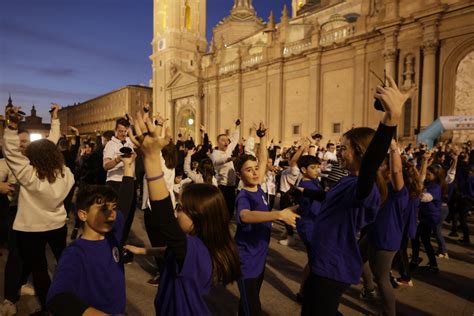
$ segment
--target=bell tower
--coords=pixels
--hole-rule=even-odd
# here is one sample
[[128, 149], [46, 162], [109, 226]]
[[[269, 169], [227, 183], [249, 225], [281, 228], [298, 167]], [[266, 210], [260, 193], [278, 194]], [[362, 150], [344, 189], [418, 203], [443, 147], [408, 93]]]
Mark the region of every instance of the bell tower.
[[155, 113], [159, 112], [165, 115], [171, 115], [166, 111], [168, 100], [166, 93], [166, 86], [173, 78], [178, 71], [191, 72], [196, 71], [201, 54], [205, 53], [207, 49], [206, 30], [206, 0], [154, 0], [153, 19], [154, 21], [152, 47], [152, 54], [150, 58], [152, 62], [152, 80], [151, 85], [153, 89], [153, 108]]

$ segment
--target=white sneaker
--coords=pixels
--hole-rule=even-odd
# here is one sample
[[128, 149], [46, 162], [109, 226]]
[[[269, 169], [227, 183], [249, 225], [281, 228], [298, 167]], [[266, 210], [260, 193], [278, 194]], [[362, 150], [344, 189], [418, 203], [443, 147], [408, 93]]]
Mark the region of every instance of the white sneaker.
[[33, 285], [29, 283], [27, 283], [21, 287], [20, 291], [20, 295], [31, 296], [35, 296], [35, 291]]
[[11, 316], [16, 315], [17, 311], [16, 305], [10, 301], [5, 299], [1, 305], [0, 306], [0, 316]]
[[437, 258], [448, 259], [449, 259], [449, 257], [448, 253], [439, 253], [437, 256]]
[[293, 236], [288, 236], [286, 239], [278, 241], [280, 245], [289, 246], [293, 246], [295, 244], [295, 240]]

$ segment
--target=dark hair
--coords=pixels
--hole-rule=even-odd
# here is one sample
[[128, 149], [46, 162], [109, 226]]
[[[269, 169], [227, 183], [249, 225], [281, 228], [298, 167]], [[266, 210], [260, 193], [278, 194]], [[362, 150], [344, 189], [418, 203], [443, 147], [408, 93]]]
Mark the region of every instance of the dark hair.
[[19, 128], [17, 132], [17, 134], [22, 134], [24, 133], [30, 135], [29, 131], [27, 129], [23, 128]]
[[70, 147], [70, 144], [67, 138], [65, 137], [61, 137], [58, 141], [57, 145], [60, 151], [68, 151]]
[[404, 182], [408, 190], [410, 198], [415, 198], [420, 196], [420, 195], [423, 191], [423, 186], [421, 182], [420, 184], [419, 178], [420, 176], [417, 169], [416, 168], [412, 163], [407, 163], [405, 169], [404, 167], [403, 174]]
[[126, 118], [122, 117], [121, 117], [116, 120], [115, 130], [116, 128], [117, 130], [118, 125], [121, 125], [127, 128], [130, 127], [130, 123]]
[[114, 131], [108, 130], [106, 132], [105, 130], [102, 134], [102, 138], [103, 136], [107, 141], [108, 139], [108, 141], [112, 139], [112, 138], [115, 134]]
[[330, 143], [327, 143], [326, 148], [331, 147], [329, 146], [333, 146], [336, 144], [332, 143], [328, 142]]
[[90, 185], [81, 187], [77, 195], [76, 205], [78, 210], [83, 210], [87, 212], [91, 206], [95, 203], [97, 204], [101, 204], [109, 202], [117, 202], [118, 198], [117, 194], [110, 186], [102, 185]]
[[[347, 139], [348, 139], [354, 152], [354, 159], [357, 159], [360, 163], [364, 154], [366, 151], [376, 131], [371, 128], [365, 127], [358, 127], [356, 128], [352, 128], [342, 135]], [[381, 199], [381, 206], [385, 203], [388, 195], [388, 191], [386, 182], [380, 170], [377, 170], [376, 179], [376, 183], [380, 193]]]
[[161, 151], [165, 164], [168, 169], [175, 169], [178, 163], [178, 152], [176, 147], [171, 141], [169, 144], [163, 147]]
[[184, 176], [184, 172], [180, 169], [176, 169], [175, 172], [175, 178], [180, 176], [182, 177]]
[[203, 158], [199, 163], [197, 168], [198, 172], [202, 175], [204, 183], [210, 184], [214, 184], [212, 182], [213, 177], [215, 174], [215, 169], [213, 165], [212, 160], [209, 158]]
[[257, 161], [256, 157], [252, 155], [244, 154], [240, 156], [234, 161], [234, 167], [236, 172], [241, 172], [241, 170], [243, 166], [245, 163], [246, 162], [250, 160], [251, 161]]
[[431, 172], [435, 177], [434, 181], [433, 182], [440, 185], [441, 186], [442, 194], [443, 198], [447, 198], [448, 192], [448, 187], [445, 179], [446, 175], [444, 170], [441, 165], [437, 164], [433, 164], [429, 166], [428, 166], [427, 170]]
[[193, 228], [191, 234], [198, 237], [206, 246], [211, 256], [213, 271], [213, 279], [214, 283], [222, 282], [225, 285], [237, 280], [241, 275], [239, 258], [236, 244], [230, 233], [229, 227], [230, 219], [225, 200], [222, 194], [218, 188], [209, 184], [199, 183], [201, 184], [189, 184], [183, 188], [180, 201], [182, 205], [182, 211], [193, 221]]
[[300, 157], [297, 163], [299, 169], [306, 168], [311, 165], [320, 165], [321, 163], [320, 159], [314, 156], [310, 155], [306, 155], [301, 157]]
[[54, 183], [57, 177], [60, 176], [64, 177], [63, 169], [64, 167], [64, 158], [62, 154], [54, 143], [46, 139], [41, 139], [31, 143], [26, 149], [25, 156], [30, 160], [30, 164], [36, 169], [37, 175], [40, 180], [46, 179], [50, 183]]

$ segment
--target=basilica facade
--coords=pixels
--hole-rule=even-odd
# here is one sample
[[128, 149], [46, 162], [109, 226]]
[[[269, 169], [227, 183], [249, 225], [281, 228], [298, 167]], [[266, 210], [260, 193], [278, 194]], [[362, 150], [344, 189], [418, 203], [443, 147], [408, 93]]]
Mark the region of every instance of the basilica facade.
[[[336, 140], [346, 131], [355, 126], [376, 127], [382, 114], [373, 108], [373, 94], [384, 73], [393, 77], [402, 89], [407, 90], [416, 85], [418, 90], [405, 106], [401, 125], [397, 132], [400, 140], [412, 141], [416, 134], [439, 116], [474, 114], [474, 3], [467, 0], [293, 0], [291, 9], [283, 7], [278, 25], [273, 12], [265, 21], [257, 15], [251, 0], [228, 0], [230, 12], [213, 30], [212, 43], [206, 42], [206, 0], [155, 0], [153, 51], [151, 57], [153, 72], [152, 81], [154, 111], [168, 116], [175, 134], [186, 128], [193, 136], [198, 134], [200, 124], [204, 124], [212, 138], [233, 128], [235, 119], [242, 118], [242, 136], [247, 137], [253, 122], [265, 121], [269, 128], [270, 138], [288, 144], [317, 130], [327, 139]], [[457, 132], [454, 136], [460, 140], [470, 135]]]

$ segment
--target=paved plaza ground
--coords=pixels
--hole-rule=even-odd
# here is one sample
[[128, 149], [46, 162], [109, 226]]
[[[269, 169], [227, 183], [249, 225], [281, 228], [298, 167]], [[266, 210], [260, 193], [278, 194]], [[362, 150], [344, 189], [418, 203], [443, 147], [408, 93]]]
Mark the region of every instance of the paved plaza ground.
[[[460, 246], [452, 237], [446, 237], [447, 244], [450, 260], [439, 259], [438, 263], [441, 271], [436, 275], [426, 272], [416, 272], [414, 279], [414, 287], [402, 287], [396, 290], [397, 310], [399, 315], [474, 315], [474, 246]], [[269, 254], [267, 260], [264, 283], [261, 292], [261, 300], [265, 315], [300, 315], [300, 306], [295, 300], [295, 294], [298, 289], [303, 267], [307, 259], [303, 244], [299, 241], [295, 247], [287, 247], [279, 245], [277, 241], [282, 239], [281, 235], [284, 230], [282, 225], [274, 224]], [[127, 314], [133, 316], [146, 315], [154, 315], [153, 302], [158, 288], [146, 284], [155, 271], [154, 259], [146, 257], [136, 257], [135, 261], [131, 264], [126, 265], [127, 303]], [[209, 298], [209, 305], [213, 315], [237, 315], [239, 296], [236, 284], [226, 287], [219, 287], [214, 289]], [[339, 310], [345, 315], [373, 315], [379, 313], [376, 302], [364, 302], [359, 297], [361, 286], [351, 286], [344, 296]], [[139, 245], [148, 244], [143, 223], [143, 211], [137, 210], [132, 230], [131, 243]], [[38, 304], [34, 296], [22, 296], [19, 305], [18, 316], [27, 315], [38, 308]], [[2, 249], [3, 254], [0, 258], [0, 285], [0, 297], [3, 297], [3, 273], [6, 257], [6, 250]], [[474, 233], [474, 217], [470, 217], [470, 229]], [[54, 270], [54, 261], [50, 255], [50, 271]], [[445, 237], [449, 233], [447, 224], [444, 228]], [[424, 259], [422, 265], [428, 260], [422, 251], [421, 255]]]

